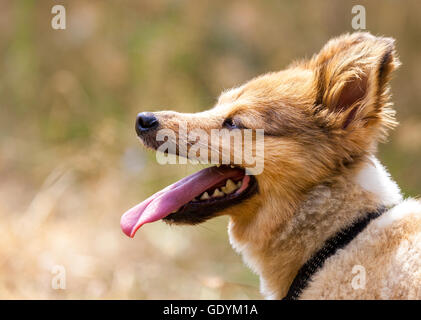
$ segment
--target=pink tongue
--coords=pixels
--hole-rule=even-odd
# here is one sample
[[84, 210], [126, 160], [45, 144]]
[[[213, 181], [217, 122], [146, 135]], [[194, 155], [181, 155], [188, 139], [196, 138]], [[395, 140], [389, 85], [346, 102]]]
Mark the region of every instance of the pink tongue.
[[123, 232], [130, 237], [134, 236], [136, 232], [143, 224], [153, 222], [161, 219], [167, 216], [205, 191], [215, 185], [227, 179], [243, 175], [242, 169], [232, 169], [224, 166], [222, 167], [210, 167], [184, 178], [156, 193], [144, 201], [125, 212], [122, 217], [120, 222]]

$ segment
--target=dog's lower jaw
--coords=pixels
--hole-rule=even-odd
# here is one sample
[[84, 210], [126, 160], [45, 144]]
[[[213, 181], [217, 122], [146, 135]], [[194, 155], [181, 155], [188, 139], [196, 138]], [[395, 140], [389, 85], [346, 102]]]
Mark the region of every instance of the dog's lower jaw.
[[[235, 217], [230, 219], [229, 230], [230, 242], [235, 250], [241, 253], [245, 262], [261, 279], [261, 294], [268, 299], [282, 299], [286, 294], [290, 285], [299, 269], [323, 244], [325, 240], [335, 234], [340, 230], [368, 212], [375, 210], [382, 205], [391, 206], [401, 202], [400, 191], [388, 176], [376, 159], [372, 158], [351, 175], [339, 177], [329, 184], [320, 184], [307, 193], [304, 200], [299, 203], [298, 207], [287, 222], [271, 225], [271, 230], [262, 231], [257, 225], [248, 225], [248, 232], [244, 232], [244, 228], [238, 226], [239, 221]], [[290, 206], [283, 204], [280, 199], [277, 206], [264, 203], [257, 214], [275, 217], [277, 212], [271, 212], [270, 208], [277, 207], [281, 211]], [[373, 182], [376, 187], [370, 188]], [[372, 179], [371, 183], [365, 179]], [[272, 218], [272, 222], [277, 220]]]

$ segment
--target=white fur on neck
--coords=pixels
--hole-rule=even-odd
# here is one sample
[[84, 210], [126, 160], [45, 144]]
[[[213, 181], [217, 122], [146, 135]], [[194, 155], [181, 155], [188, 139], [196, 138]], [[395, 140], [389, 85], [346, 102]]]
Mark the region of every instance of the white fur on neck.
[[385, 214], [375, 220], [375, 225], [380, 228], [386, 228], [390, 226], [395, 222], [403, 219], [412, 214], [421, 215], [421, 207], [420, 202], [414, 199], [409, 198], [405, 200], [391, 209]]
[[369, 158], [370, 162], [366, 164], [364, 168], [360, 171], [356, 177], [356, 182], [364, 189], [375, 195], [379, 199], [380, 203], [386, 206], [392, 206], [397, 204], [402, 201], [402, 197], [401, 192], [397, 184], [391, 179], [390, 175], [387, 171], [382, 165], [376, 157], [372, 156]]

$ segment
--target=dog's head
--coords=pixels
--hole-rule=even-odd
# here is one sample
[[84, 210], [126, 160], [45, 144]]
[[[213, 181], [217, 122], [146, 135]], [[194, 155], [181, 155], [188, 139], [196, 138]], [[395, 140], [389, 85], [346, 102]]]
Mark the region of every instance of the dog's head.
[[[309, 60], [295, 62], [285, 70], [260, 76], [241, 86], [223, 93], [214, 107], [208, 111], [192, 114], [170, 112], [140, 113], [136, 122], [136, 130], [145, 146], [158, 150], [166, 144], [164, 152], [176, 154], [190, 158], [193, 154], [203, 160], [221, 161], [224, 148], [221, 144], [215, 148], [210, 138], [213, 130], [221, 130], [229, 135], [234, 132], [252, 131], [252, 151], [256, 165], [259, 159], [263, 159], [263, 171], [256, 175], [247, 175], [244, 169], [252, 166], [244, 160], [233, 162], [234, 157], [239, 154], [230, 141], [225, 147], [230, 147], [225, 165], [209, 167], [164, 189], [127, 212], [122, 219], [122, 229], [131, 237], [142, 224], [160, 219], [177, 223], [198, 223], [216, 215], [229, 214], [242, 224], [248, 224], [253, 220], [266, 224], [285, 221], [288, 210], [279, 210], [280, 202], [285, 209], [313, 186], [353, 168], [375, 149], [377, 142], [386, 137], [387, 129], [395, 125], [394, 114], [389, 102], [389, 81], [391, 72], [399, 65], [392, 39], [373, 36], [367, 33], [349, 34], [330, 40], [321, 51]], [[256, 132], [260, 129], [264, 130], [263, 140], [259, 140]], [[264, 216], [261, 209], [267, 207], [270, 215]], [[171, 131], [174, 135], [166, 134], [165, 140], [159, 133]], [[203, 154], [199, 152], [198, 146], [208, 151]], [[219, 153], [213, 159], [211, 154], [216, 149]], [[194, 132], [194, 141], [188, 136]], [[245, 135], [241, 144], [245, 146]]]

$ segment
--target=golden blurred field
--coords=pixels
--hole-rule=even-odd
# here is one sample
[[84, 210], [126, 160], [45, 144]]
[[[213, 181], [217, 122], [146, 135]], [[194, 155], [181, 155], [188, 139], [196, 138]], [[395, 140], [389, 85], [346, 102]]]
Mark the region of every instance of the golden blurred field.
[[[351, 31], [352, 6], [363, 3], [367, 11], [367, 29], [373, 33], [395, 37], [403, 65], [397, 73], [392, 85], [400, 125], [391, 136], [389, 144], [381, 146], [380, 157], [407, 195], [420, 195], [421, 188], [421, 1], [409, 1], [185, 1], [181, 0], [99, 1], [68, 0], [52, 1], [7, 0], [0, 4], [0, 299], [63, 299], [72, 298], [109, 299], [239, 299], [260, 298], [257, 279], [230, 247], [226, 233], [226, 218], [219, 218], [197, 227], [170, 227], [160, 222], [143, 226], [134, 239], [129, 239], [120, 231], [119, 220], [125, 210], [170, 183], [194, 171], [196, 167], [157, 165], [154, 154], [141, 148], [134, 132], [135, 115], [140, 111], [165, 109], [192, 112], [210, 108], [222, 90], [241, 83], [258, 74], [281, 69], [294, 59], [314, 54], [330, 37]], [[67, 12], [67, 30], [51, 29], [51, 9], [54, 4], [63, 4]], [[51, 285], [54, 276], [51, 271], [54, 265], [63, 265], [66, 271], [66, 290], [54, 290]]]

